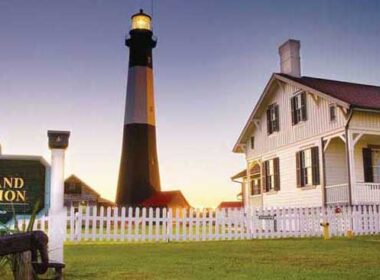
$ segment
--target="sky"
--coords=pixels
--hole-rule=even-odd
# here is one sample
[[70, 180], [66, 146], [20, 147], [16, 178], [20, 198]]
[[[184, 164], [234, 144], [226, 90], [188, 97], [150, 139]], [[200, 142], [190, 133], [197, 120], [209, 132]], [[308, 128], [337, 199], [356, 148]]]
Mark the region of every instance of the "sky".
[[[153, 52], [155, 84], [158, 152], [162, 190], [180, 189], [193, 207], [214, 207], [224, 200], [235, 200], [240, 190], [239, 184], [231, 182], [230, 177], [245, 168], [244, 154], [234, 154], [231, 150], [272, 72], [279, 72], [278, 46], [290, 38], [301, 40], [302, 75], [380, 85], [380, 1], [358, 0], [313, 1], [193, 0], [153, 0], [153, 26], [159, 43]], [[66, 156], [66, 175], [75, 174], [106, 198], [114, 200], [120, 161], [128, 63], [128, 48], [124, 46], [124, 39], [130, 29], [130, 17], [141, 8], [152, 15], [151, 1], [111, 0], [0, 0], [0, 142], [3, 154], [41, 155], [50, 162], [50, 153], [47, 143], [47, 129], [71, 131], [70, 144]]]

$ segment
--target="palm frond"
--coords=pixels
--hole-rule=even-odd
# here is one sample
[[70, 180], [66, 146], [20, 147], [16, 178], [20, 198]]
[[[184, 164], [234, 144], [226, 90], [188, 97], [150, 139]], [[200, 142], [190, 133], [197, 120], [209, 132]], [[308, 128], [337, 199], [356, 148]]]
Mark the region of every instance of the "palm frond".
[[27, 232], [29, 232], [33, 230], [33, 227], [36, 219], [37, 213], [38, 210], [40, 205], [40, 201], [38, 200], [34, 206], [33, 211], [30, 218], [26, 231]]

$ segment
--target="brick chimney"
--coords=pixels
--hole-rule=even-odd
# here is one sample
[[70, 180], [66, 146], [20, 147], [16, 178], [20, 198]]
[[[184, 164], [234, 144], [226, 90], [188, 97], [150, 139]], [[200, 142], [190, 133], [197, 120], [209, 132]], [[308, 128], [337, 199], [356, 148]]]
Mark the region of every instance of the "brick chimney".
[[292, 39], [290, 39], [284, 43], [279, 47], [280, 63], [281, 69], [281, 73], [290, 75], [295, 77], [299, 77], [301, 76], [300, 53], [300, 41]]

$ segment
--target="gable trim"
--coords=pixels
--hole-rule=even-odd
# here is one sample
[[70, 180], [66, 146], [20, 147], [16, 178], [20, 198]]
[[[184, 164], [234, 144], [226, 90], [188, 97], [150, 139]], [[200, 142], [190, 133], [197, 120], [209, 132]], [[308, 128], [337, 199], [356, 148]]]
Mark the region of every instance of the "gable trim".
[[235, 145], [234, 144], [233, 152], [238, 153], [242, 153], [244, 152], [241, 148], [242, 141], [246, 134], [246, 133], [251, 125], [255, 115], [260, 107], [260, 106], [263, 101], [263, 100], [272, 84], [276, 79], [275, 78], [275, 74], [272, 74], [272, 75], [265, 87], [261, 95], [248, 119]]
[[237, 141], [234, 146], [233, 151], [235, 153], [244, 153], [244, 151], [241, 147], [243, 139], [247, 137], [248, 130], [249, 131], [255, 116], [274, 81], [283, 91], [284, 87], [283, 85], [280, 86], [281, 83], [286, 83], [294, 86], [304, 91], [312, 94], [334, 103], [347, 110], [351, 109], [350, 108], [350, 104], [341, 100], [319, 91], [312, 88], [303, 84], [299, 83], [275, 73], [274, 72], [265, 87], [261, 95], [248, 119]]
[[277, 74], [274, 74], [274, 77], [286, 83], [294, 86], [313, 94], [322, 98], [328, 100], [341, 106], [348, 109], [349, 107], [350, 109], [350, 104], [341, 100], [324, 93], [320, 91], [314, 89], [301, 83], [296, 82], [292, 80]]

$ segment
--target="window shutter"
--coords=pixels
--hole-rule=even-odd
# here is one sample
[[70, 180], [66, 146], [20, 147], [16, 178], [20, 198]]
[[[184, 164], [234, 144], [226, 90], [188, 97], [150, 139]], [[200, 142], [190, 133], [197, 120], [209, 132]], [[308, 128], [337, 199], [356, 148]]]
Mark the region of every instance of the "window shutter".
[[272, 133], [271, 118], [271, 113], [270, 106], [267, 110], [267, 133], [270, 134]]
[[363, 158], [364, 174], [364, 178], [365, 182], [373, 182], [373, 178], [372, 159], [372, 153], [371, 148], [363, 148]]
[[254, 195], [254, 182], [252, 177], [251, 176], [250, 185], [250, 194], [251, 196]]
[[296, 123], [296, 99], [297, 98], [293, 97], [291, 99], [291, 111], [292, 125], [295, 125]]
[[301, 95], [301, 104], [302, 116], [302, 120], [305, 121], [307, 120], [307, 115], [306, 98], [306, 94], [304, 91]]
[[297, 152], [296, 155], [296, 176], [297, 188], [303, 187], [302, 186], [302, 178], [301, 165], [302, 167], [301, 160], [301, 152]]
[[275, 184], [274, 189], [275, 191], [279, 191], [280, 189], [280, 172], [279, 159], [278, 157], [273, 159], [274, 169], [274, 180]]
[[267, 177], [266, 178], [267, 174], [267, 161], [264, 161], [262, 164], [262, 180], [263, 192], [266, 192], [267, 188], [267, 179], [266, 181]]
[[276, 126], [275, 124], [276, 128], [275, 131], [279, 131], [280, 130], [279, 123], [279, 106], [277, 105], [276, 104], [274, 108], [275, 110], [275, 120]]
[[313, 185], [319, 185], [320, 183], [320, 177], [319, 158], [319, 151], [318, 147], [314, 147], [311, 149], [312, 163], [312, 175]]

